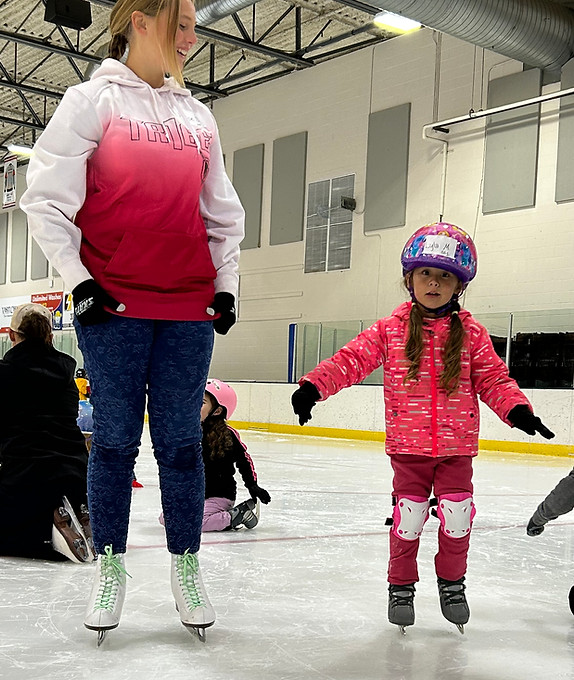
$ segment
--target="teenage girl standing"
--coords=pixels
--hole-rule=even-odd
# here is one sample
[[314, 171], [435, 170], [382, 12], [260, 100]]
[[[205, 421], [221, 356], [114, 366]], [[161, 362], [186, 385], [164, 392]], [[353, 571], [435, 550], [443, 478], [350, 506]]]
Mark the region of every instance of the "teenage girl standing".
[[[126, 572], [124, 565], [134, 465], [142, 431], [147, 397], [151, 437], [158, 466], [171, 570], [172, 589], [182, 624], [200, 630], [215, 623], [215, 615], [202, 582], [198, 559], [204, 498], [200, 412], [212, 351], [214, 330], [225, 335], [235, 321], [234, 303], [237, 294], [239, 245], [244, 233], [244, 212], [225, 171], [216, 123], [208, 108], [191, 97], [183, 84], [182, 69], [190, 49], [196, 44], [194, 7], [191, 0], [117, 0], [110, 16], [110, 55], [86, 83], [69, 88], [37, 144], [28, 171], [28, 189], [21, 202], [35, 239], [73, 292], [76, 333], [91, 381], [96, 428], [89, 462], [88, 492], [95, 547], [100, 557], [84, 625], [102, 634], [118, 625], [125, 594]], [[125, 65], [119, 60], [130, 47]]]

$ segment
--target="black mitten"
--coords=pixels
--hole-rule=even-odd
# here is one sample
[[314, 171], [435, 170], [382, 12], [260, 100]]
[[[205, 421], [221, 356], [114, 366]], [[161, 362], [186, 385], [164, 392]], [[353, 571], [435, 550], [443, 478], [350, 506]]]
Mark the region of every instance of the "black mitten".
[[219, 317], [213, 321], [213, 325], [214, 329], [218, 334], [225, 335], [236, 322], [235, 298], [231, 293], [225, 292], [219, 292], [215, 294], [213, 302], [211, 304], [211, 308], [215, 314], [219, 314]]
[[257, 483], [247, 488], [253, 500], [259, 499], [262, 503], [267, 504], [271, 501], [270, 495], [265, 489], [261, 488]]
[[306, 381], [292, 395], [291, 400], [294, 413], [299, 416], [299, 424], [302, 426], [312, 418], [311, 411], [315, 404], [321, 397], [316, 387], [311, 383]]
[[125, 311], [125, 305], [119, 302], [112, 297], [93, 279], [87, 279], [75, 287], [72, 291], [74, 310], [75, 317], [81, 325], [85, 326], [98, 324], [107, 321], [110, 316], [109, 312], [103, 307], [107, 307], [116, 311], [121, 312]]
[[535, 416], [527, 405], [522, 404], [514, 407], [509, 413], [507, 417], [511, 424], [530, 435], [535, 435], [538, 431], [545, 439], [551, 439], [555, 437], [554, 433], [544, 426], [540, 418]]

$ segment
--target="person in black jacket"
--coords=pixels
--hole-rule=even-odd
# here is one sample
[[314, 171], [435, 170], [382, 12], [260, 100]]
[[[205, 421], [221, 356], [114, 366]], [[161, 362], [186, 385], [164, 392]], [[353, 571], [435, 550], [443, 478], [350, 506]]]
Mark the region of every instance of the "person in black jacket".
[[76, 362], [72, 357], [56, 350], [52, 343], [52, 318], [50, 310], [40, 304], [27, 303], [15, 309], [8, 332], [13, 346], [0, 361], [0, 513], [0, 555], [59, 560], [66, 558], [76, 562], [91, 561], [94, 557], [87, 504], [87, 470], [88, 454], [82, 433], [76, 422], [78, 415], [78, 393], [74, 379]]
[[[216, 379], [207, 381], [201, 412], [201, 418], [203, 430], [202, 452], [205, 469], [205, 499], [202, 532], [231, 530], [243, 526], [248, 529], [254, 528], [258, 522], [258, 500], [266, 504], [271, 500], [269, 493], [258, 485], [254, 464], [237, 431], [227, 424], [226, 419], [231, 417], [237, 405], [237, 395], [229, 384]], [[234, 475], [237, 467], [251, 498], [235, 506], [237, 487]], [[159, 519], [163, 525], [163, 515]]]

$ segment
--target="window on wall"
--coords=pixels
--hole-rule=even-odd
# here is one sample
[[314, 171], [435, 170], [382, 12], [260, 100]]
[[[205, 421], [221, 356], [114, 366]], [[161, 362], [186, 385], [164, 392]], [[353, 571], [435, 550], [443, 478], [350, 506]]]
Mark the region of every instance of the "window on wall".
[[355, 175], [347, 175], [341, 177], [310, 183], [308, 189], [305, 253], [305, 273], [341, 270], [350, 268], [352, 228], [352, 210], [340, 206], [342, 197], [353, 198]]

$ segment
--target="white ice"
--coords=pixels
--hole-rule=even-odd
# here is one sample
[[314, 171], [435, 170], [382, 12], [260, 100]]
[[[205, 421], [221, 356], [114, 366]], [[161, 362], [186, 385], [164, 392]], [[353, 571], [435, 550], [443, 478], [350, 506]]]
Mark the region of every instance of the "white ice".
[[[426, 525], [419, 554], [421, 580], [416, 593], [416, 623], [404, 637], [387, 620], [387, 585], [388, 529], [383, 523], [390, 511], [390, 466], [381, 446], [376, 444], [246, 432], [242, 434], [254, 459], [262, 486], [271, 491], [272, 504], [262, 507], [260, 523], [254, 530], [204, 535], [201, 553], [202, 572], [218, 618], [203, 644], [180, 624], [171, 596], [164, 530], [157, 520], [160, 509], [157, 473], [146, 431], [136, 471], [145, 488], [134, 491], [127, 563], [130, 578], [122, 622], [97, 649], [96, 634], [83, 628], [82, 618], [94, 566], [0, 558], [0, 678], [35, 680], [93, 678], [100, 680], [190, 680], [509, 680], [574, 678], [574, 618], [568, 609], [567, 594], [574, 581], [572, 535], [573, 516], [565, 516], [548, 526], [542, 535], [531, 539], [525, 535], [525, 523], [542, 498], [572, 467], [572, 459], [484, 453], [475, 460], [475, 496], [477, 511], [471, 543], [467, 581], [471, 618], [463, 636], [440, 614], [433, 565], [438, 520], [431, 517]], [[246, 494], [238, 477], [241, 500]]]

